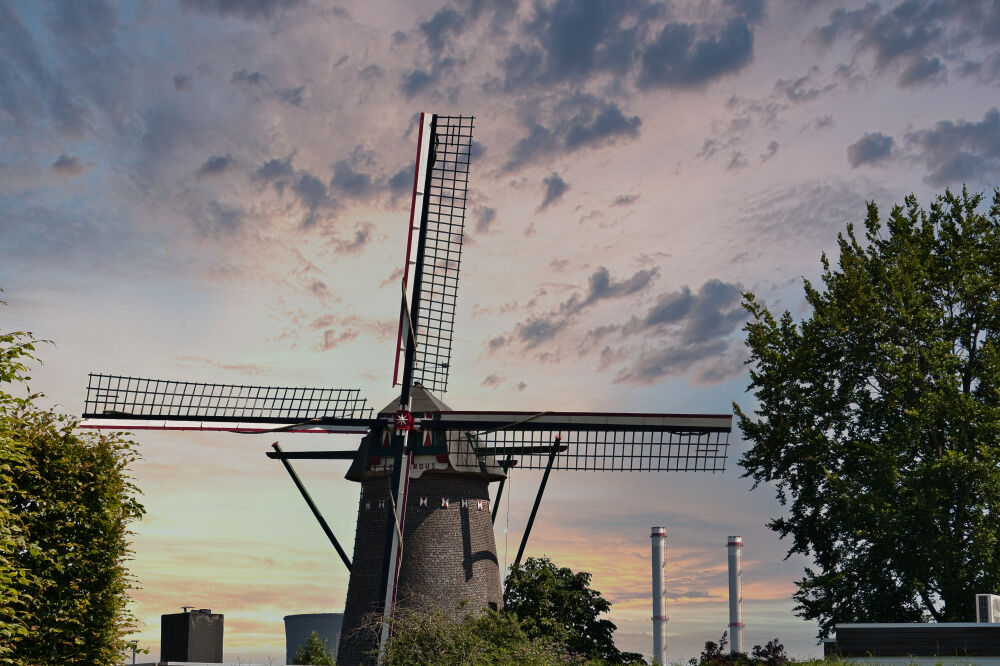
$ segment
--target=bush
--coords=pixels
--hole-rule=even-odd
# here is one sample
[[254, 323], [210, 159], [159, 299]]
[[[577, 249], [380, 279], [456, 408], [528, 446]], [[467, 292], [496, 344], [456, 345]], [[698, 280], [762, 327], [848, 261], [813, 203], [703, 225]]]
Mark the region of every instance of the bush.
[[34, 359], [34, 339], [29, 332], [0, 333], [0, 663], [22, 666], [120, 663], [134, 620], [127, 607], [133, 582], [125, 563], [130, 557], [129, 525], [145, 512], [137, 500], [138, 490], [127, 473], [128, 465], [138, 457], [135, 443], [116, 434], [77, 432], [75, 420], [35, 406], [39, 394], [16, 397], [6, 390], [27, 380], [25, 360]]
[[762, 647], [758, 645], [752, 648], [750, 655], [739, 653], [734, 654], [726, 651], [728, 640], [728, 632], [724, 632], [718, 643], [707, 641], [703, 651], [697, 660], [693, 658], [688, 661], [691, 666], [784, 666], [791, 663], [782, 644], [775, 638]]
[[528, 636], [517, 617], [509, 613], [496, 611], [486, 611], [481, 614], [470, 614], [458, 623], [440, 613], [422, 614], [396, 614], [393, 634], [387, 646], [385, 662], [386, 666], [491, 666], [495, 664], [507, 664], [521, 666], [599, 666], [609, 663], [572, 654], [563, 643]]

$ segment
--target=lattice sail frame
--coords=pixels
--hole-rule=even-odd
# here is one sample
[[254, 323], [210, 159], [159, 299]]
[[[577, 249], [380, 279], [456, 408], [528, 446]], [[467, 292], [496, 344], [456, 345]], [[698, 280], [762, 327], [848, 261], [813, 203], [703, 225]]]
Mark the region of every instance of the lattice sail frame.
[[[416, 336], [411, 382], [418, 383], [435, 392], [446, 393], [450, 366], [467, 197], [474, 116], [429, 116], [429, 139], [418, 149], [411, 231], [403, 286], [412, 289], [409, 304], [404, 303], [400, 324], [395, 377], [395, 383], [401, 383], [399, 359], [405, 357], [410, 311], [416, 312], [412, 325]], [[414, 231], [418, 234], [416, 257], [410, 258]], [[410, 275], [410, 264], [415, 264], [415, 273]]]
[[[421, 425], [426, 430], [445, 430], [449, 441], [464, 440], [475, 450], [475, 455], [451, 456], [452, 464], [464, 471], [477, 471], [481, 460], [502, 465], [514, 461], [519, 469], [546, 469], [554, 446], [559, 448], [552, 463], [552, 469], [584, 471], [698, 471], [721, 472], [725, 470], [732, 415], [648, 414], [569, 412], [518, 413], [475, 412], [442, 412], [437, 418]], [[474, 423], [478, 423], [479, 429], [467, 429]]]
[[[493, 457], [498, 464], [508, 459], [515, 461], [517, 469], [546, 469], [549, 453], [539, 450], [554, 442], [566, 449], [556, 454], [552, 469], [575, 471], [617, 471], [634, 472], [695, 471], [724, 472], [727, 457], [728, 433], [691, 433], [612, 431], [583, 432], [561, 431], [509, 431], [485, 434], [470, 433], [478, 441], [480, 454]], [[477, 466], [468, 461], [461, 468], [472, 472]], [[526, 446], [537, 450], [524, 453]]]
[[374, 422], [374, 410], [356, 389], [309, 388], [222, 384], [154, 379], [90, 373], [83, 417], [90, 419], [128, 419], [233, 423], [293, 424], [311, 421], [334, 423], [356, 422], [360, 426]]

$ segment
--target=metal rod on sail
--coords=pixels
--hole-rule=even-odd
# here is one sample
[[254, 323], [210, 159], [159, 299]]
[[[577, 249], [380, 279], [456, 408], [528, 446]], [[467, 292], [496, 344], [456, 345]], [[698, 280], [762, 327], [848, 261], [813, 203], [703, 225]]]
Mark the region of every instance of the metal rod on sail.
[[538, 490], [529, 518], [527, 525], [520, 544], [518, 552], [513, 565], [512, 570], [518, 567], [525, 549], [540, 503], [543, 494], [556, 456], [560, 450], [559, 443], [560, 439], [557, 435], [553, 444], [553, 448], [551, 453]]
[[351, 571], [352, 567], [352, 563], [314, 502], [287, 458], [281, 455], [283, 453], [278, 443], [275, 442], [271, 445], [278, 454], [278, 458], [282, 463], [292, 480], [328, 538], [335, 548], [348, 570]]
[[[491, 515], [491, 521], [494, 525], [500, 504], [500, 501], [506, 480], [506, 475], [504, 478], [500, 479], [497, 490]], [[498, 463], [505, 473], [509, 474], [509, 470], [513, 465], [514, 462], [509, 454], [505, 460]]]
[[[382, 581], [383, 621], [380, 639], [379, 658], [381, 663], [391, 630], [392, 611], [396, 598], [401, 556], [410, 467], [412, 453], [406, 452], [412, 420], [401, 435], [393, 435], [394, 462], [390, 492], [394, 510], [388, 518]], [[434, 158], [432, 146], [436, 127], [436, 115], [421, 113], [418, 161], [415, 170], [413, 206], [417, 205], [418, 185], [421, 189], [419, 220], [420, 224], [415, 265], [411, 281], [411, 300], [407, 310], [404, 296], [404, 314], [416, 321], [419, 316], [421, 286], [429, 199], [426, 195], [431, 186], [431, 169]], [[407, 325], [402, 387], [399, 411], [411, 419], [411, 391], [416, 347], [415, 330]], [[418, 183], [419, 176], [423, 170], [424, 182]], [[411, 225], [415, 216], [411, 211]]]

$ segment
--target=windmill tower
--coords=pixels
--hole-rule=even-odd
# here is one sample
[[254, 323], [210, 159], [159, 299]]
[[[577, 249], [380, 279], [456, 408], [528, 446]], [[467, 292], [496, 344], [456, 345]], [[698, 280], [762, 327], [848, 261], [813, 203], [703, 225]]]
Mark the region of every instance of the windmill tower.
[[[514, 565], [519, 563], [551, 471], [724, 471], [732, 415], [524, 411], [457, 411], [449, 409], [434, 393], [447, 391], [473, 129], [473, 117], [421, 114], [393, 382], [401, 394], [376, 415], [356, 389], [229, 385], [90, 374], [85, 405], [84, 428], [208, 430], [250, 433], [319, 432], [364, 435], [357, 450], [285, 452], [278, 447], [267, 455], [282, 461], [351, 572], [337, 663], [343, 666], [369, 662], [371, 652], [386, 642], [394, 609], [438, 610], [450, 615], [503, 606], [492, 521], [510, 467], [545, 470]], [[353, 562], [349, 560], [290, 466], [291, 459], [350, 459], [347, 479], [362, 484]], [[371, 616], [382, 616], [380, 634], [369, 630]], [[487, 485], [500, 481], [491, 504]]]

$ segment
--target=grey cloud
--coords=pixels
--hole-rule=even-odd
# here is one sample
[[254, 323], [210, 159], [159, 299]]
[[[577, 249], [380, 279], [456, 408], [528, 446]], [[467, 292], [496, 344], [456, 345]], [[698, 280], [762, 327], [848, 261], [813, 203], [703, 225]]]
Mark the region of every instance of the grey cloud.
[[292, 190], [306, 207], [311, 210], [324, 206], [329, 205], [330, 201], [325, 184], [318, 178], [306, 172], [302, 172], [297, 178], [292, 186]]
[[[314, 280], [309, 286], [309, 291], [314, 295], [321, 299], [329, 296], [330, 292], [326, 284], [319, 280]], [[316, 328], [316, 321], [313, 322], [313, 327]], [[329, 322], [322, 324], [325, 325], [329, 325]]]
[[343, 254], [357, 254], [370, 242], [372, 235], [373, 225], [369, 223], [364, 223], [357, 228], [354, 234], [349, 241], [339, 241], [335, 244], [337, 251]]
[[831, 129], [835, 124], [835, 119], [830, 115], [825, 115], [816, 118], [813, 124], [814, 128], [818, 130]]
[[480, 385], [492, 388], [497, 388], [507, 380], [497, 373], [493, 373], [484, 378]]
[[388, 183], [389, 192], [394, 197], [412, 192], [414, 166], [410, 164], [402, 168], [389, 178]]
[[272, 94], [281, 101], [292, 106], [301, 107], [304, 100], [305, 85], [301, 85], [299, 86], [275, 90]]
[[194, 221], [195, 227], [201, 235], [217, 239], [231, 236], [242, 228], [245, 217], [244, 211], [237, 207], [220, 203], [215, 199], [208, 203], [207, 208]]
[[955, 184], [962, 182], [991, 182], [1000, 177], [1000, 112], [995, 108], [991, 108], [980, 122], [954, 121], [940, 121], [931, 128], [907, 132], [904, 137], [907, 146], [917, 151], [917, 158], [925, 164], [929, 170], [926, 181], [936, 186]]
[[880, 7], [877, 3], [869, 2], [864, 8], [851, 10], [837, 8], [831, 13], [827, 24], [816, 28], [811, 32], [811, 38], [824, 47], [829, 47], [840, 37], [845, 34], [860, 32], [872, 23], [880, 11]]
[[532, 318], [516, 327], [516, 334], [519, 340], [524, 343], [530, 348], [553, 338], [569, 324], [569, 318], [553, 315]]
[[330, 189], [347, 197], [356, 198], [364, 198], [370, 196], [374, 189], [371, 175], [354, 170], [346, 160], [341, 160], [333, 165], [334, 174], [330, 181]]
[[505, 336], [498, 336], [493, 338], [492, 338], [487, 342], [487, 346], [490, 352], [495, 351], [505, 346], [508, 341]]
[[228, 156], [212, 156], [207, 159], [197, 171], [197, 176], [202, 177], [218, 175], [224, 173], [234, 162], [233, 157]]
[[926, 84], [940, 81], [943, 77], [945, 73], [945, 67], [939, 58], [918, 57], [912, 60], [901, 73], [898, 79], [898, 85], [901, 87], [914, 87]]
[[61, 154], [51, 166], [53, 173], [60, 176], [71, 177], [75, 177], [83, 174], [88, 168], [79, 157], [65, 154]]
[[740, 169], [748, 165], [748, 161], [741, 151], [732, 152], [731, 158], [725, 169], [731, 171]]
[[192, 89], [192, 81], [191, 77], [185, 74], [176, 74], [173, 78], [173, 84], [176, 91], [187, 91]]
[[653, 384], [667, 376], [681, 374], [687, 371], [695, 364], [722, 353], [727, 349], [726, 341], [716, 340], [709, 342], [680, 346], [666, 345], [658, 349], [643, 352], [629, 368], [621, 370], [615, 378], [616, 382], [638, 385], [648, 385]]
[[616, 196], [611, 205], [614, 206], [626, 206], [630, 205], [634, 203], [638, 200], [640, 195], [636, 194], [629, 194], [625, 195]]
[[690, 313], [696, 301], [688, 286], [683, 286], [680, 291], [661, 294], [657, 299], [656, 304], [650, 309], [642, 320], [642, 326], [646, 328], [659, 326], [663, 324], [671, 324], [679, 322]]
[[253, 86], [258, 85], [264, 82], [266, 78], [261, 72], [257, 71], [251, 72], [244, 68], [242, 68], [233, 72], [230, 81], [235, 84], [245, 84]]
[[494, 208], [486, 207], [481, 207], [476, 212], [476, 222], [475, 227], [477, 232], [482, 233], [487, 233], [494, 222], [496, 217], [496, 211]]
[[521, 86], [585, 78], [595, 71], [605, 70], [623, 72], [629, 67], [634, 56], [636, 38], [635, 29], [622, 26], [626, 17], [634, 17], [641, 3], [608, 1], [576, 2], [569, 0], [558, 0], [550, 6], [535, 5], [535, 15], [524, 27], [524, 32], [534, 38], [532, 44], [515, 45], [501, 63], [505, 73], [505, 85], [508, 89]]
[[739, 71], [753, 59], [753, 31], [746, 18], [733, 18], [714, 33], [699, 35], [698, 27], [690, 24], [674, 23], [666, 25], [643, 55], [638, 82], [640, 88], [665, 87], [685, 88], [702, 86], [723, 75]]
[[971, 75], [965, 55], [969, 46], [979, 44], [991, 50], [1000, 37], [1000, 7], [993, 3], [967, 2], [939, 2], [935, 0], [904, 0], [891, 6], [884, 7], [874, 1], [859, 9], [837, 9], [830, 13], [828, 23], [813, 30], [811, 37], [815, 43], [827, 48], [840, 39], [848, 40], [858, 50], [870, 52], [874, 57], [875, 71], [900, 71], [897, 83], [901, 88], [940, 81], [945, 75], [947, 61], [958, 65], [960, 74]]
[[778, 153], [779, 145], [777, 141], [770, 141], [764, 153], [759, 157], [762, 163], [767, 161], [774, 157]]
[[823, 93], [833, 89], [833, 84], [820, 84], [816, 82], [815, 75], [819, 73], [818, 67], [813, 66], [806, 75], [791, 80], [779, 79], [775, 84], [775, 92], [784, 97], [790, 102], [795, 103], [813, 101]]
[[619, 108], [613, 105], [607, 105], [593, 117], [579, 116], [575, 117], [567, 129], [564, 143], [567, 150], [571, 151], [584, 146], [598, 144], [610, 138], [621, 136], [631, 138], [637, 137], [641, 121], [637, 115], [627, 119]]
[[642, 319], [635, 318], [622, 329], [628, 335], [653, 333], [662, 339], [658, 347], [644, 351], [617, 374], [615, 381], [641, 385], [652, 384], [667, 376], [684, 373], [694, 367], [694, 380], [700, 383], [717, 383], [741, 373], [744, 356], [741, 340], [731, 340], [730, 336], [746, 321], [747, 316], [741, 304], [742, 290], [739, 285], [712, 279], [705, 282], [694, 295], [686, 285], [676, 292], [660, 294], [656, 303]]
[[581, 307], [588, 305], [602, 299], [626, 296], [645, 289], [658, 275], [658, 269], [645, 269], [638, 271], [626, 280], [620, 281], [614, 281], [605, 267], [600, 267], [590, 277], [588, 294]]
[[847, 161], [853, 169], [862, 165], [882, 163], [891, 156], [894, 142], [893, 138], [879, 132], [866, 133], [856, 142], [847, 147]]
[[602, 300], [622, 297], [634, 294], [647, 288], [659, 274], [657, 269], [644, 269], [623, 280], [614, 280], [606, 268], [600, 267], [590, 276], [587, 294], [582, 298], [577, 294], [573, 295], [554, 310], [544, 315], [534, 316], [516, 326], [515, 335], [527, 348], [532, 348], [555, 337], [562, 331], [585, 309]]
[[721, 281], [717, 279], [711, 279], [702, 285], [692, 306], [683, 329], [681, 339], [687, 343], [693, 343], [709, 338], [727, 335], [735, 330], [745, 320], [746, 316], [741, 304], [742, 291], [738, 285]]
[[281, 193], [290, 181], [295, 172], [291, 164], [293, 155], [290, 155], [284, 159], [278, 158], [273, 158], [268, 160], [251, 175], [252, 180], [274, 185], [276, 190]]
[[557, 173], [553, 172], [550, 176], [546, 177], [543, 181], [545, 188], [545, 193], [542, 201], [537, 210], [542, 211], [552, 204], [558, 202], [569, 188], [569, 186]]
[[221, 16], [248, 19], [269, 19], [277, 13], [285, 9], [290, 9], [305, 3], [301, 0], [181, 0], [181, 7], [186, 10], [195, 11], [206, 14], [213, 14]]
[[358, 74], [359, 79], [372, 81], [381, 78], [384, 73], [381, 67], [376, 64], [372, 64], [362, 68]]
[[616, 104], [601, 100], [591, 95], [579, 94], [561, 99], [545, 119], [527, 118], [522, 121], [529, 133], [515, 144], [504, 170], [514, 170], [534, 162], [563, 153], [569, 153], [585, 148], [614, 143], [621, 139], [630, 140], [638, 136], [641, 119], [637, 116], [627, 117]]
[[429, 49], [435, 53], [440, 52], [443, 48], [450, 35], [460, 34], [465, 22], [465, 17], [452, 7], [446, 6], [440, 10], [429, 20], [420, 24], [420, 30], [424, 35]]
[[557, 0], [550, 4], [536, 3], [533, 13], [520, 28], [526, 39], [512, 46], [500, 62], [503, 72], [503, 86], [508, 91], [521, 88], [550, 87], [554, 84], [574, 85], [595, 75], [610, 73], [641, 87], [699, 87], [718, 77], [738, 70], [751, 60], [753, 49], [753, 23], [762, 17], [762, 2], [724, 2], [704, 14], [700, 23], [669, 22], [655, 35], [651, 26], [659, 25], [670, 12], [668, 4], [646, 0], [575, 2], [571, 0]]
[[59, 130], [69, 135], [78, 136], [84, 131], [89, 114], [88, 108], [75, 100], [73, 95], [64, 83], [64, 78], [46, 67], [41, 47], [22, 21], [20, 15], [4, 2], [0, 7], [0, 62], [5, 63], [0, 69], [0, 111], [10, 119], [16, 127], [25, 127], [35, 124], [42, 118], [50, 118]]
[[421, 92], [433, 83], [434, 77], [428, 72], [421, 70], [415, 70], [403, 76], [403, 80], [401, 86], [401, 91], [408, 97], [412, 97]]
[[352, 340], [358, 336], [359, 332], [355, 330], [347, 330], [337, 331], [333, 329], [328, 329], [324, 331], [323, 339], [316, 348], [320, 351], [327, 351], [345, 342]]

